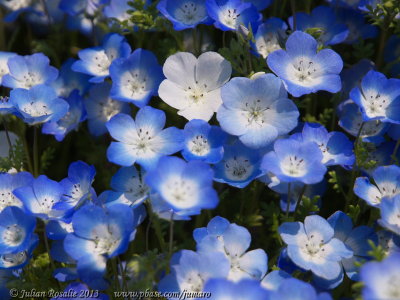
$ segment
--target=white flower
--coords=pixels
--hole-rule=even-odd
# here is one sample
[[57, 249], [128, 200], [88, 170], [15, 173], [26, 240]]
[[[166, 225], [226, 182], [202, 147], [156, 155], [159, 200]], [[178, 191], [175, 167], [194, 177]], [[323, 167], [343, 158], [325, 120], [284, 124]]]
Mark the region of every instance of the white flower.
[[220, 88], [229, 80], [232, 70], [230, 63], [220, 55], [214, 52], [208, 52], [204, 53], [197, 58], [191, 53], [183, 52], [179, 52], [169, 57], [164, 64], [163, 71], [167, 79], [162, 82], [159, 88], [159, 95], [164, 102], [173, 107], [179, 110], [178, 114], [189, 120], [198, 119], [209, 121], [213, 115], [218, 109], [222, 103], [220, 92]]

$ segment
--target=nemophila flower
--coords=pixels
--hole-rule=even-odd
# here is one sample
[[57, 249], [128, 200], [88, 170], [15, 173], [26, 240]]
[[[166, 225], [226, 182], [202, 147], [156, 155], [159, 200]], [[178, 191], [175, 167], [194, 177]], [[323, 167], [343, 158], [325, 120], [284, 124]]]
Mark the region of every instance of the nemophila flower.
[[194, 119], [186, 124], [183, 131], [184, 137], [184, 147], [182, 151], [182, 155], [187, 161], [194, 160], [199, 160], [213, 164], [218, 163], [222, 159], [224, 151], [223, 146], [227, 137], [226, 133], [222, 131], [220, 127], [208, 124], [206, 121]]
[[107, 156], [109, 161], [122, 166], [130, 166], [137, 163], [147, 169], [155, 168], [160, 157], [172, 154], [182, 149], [183, 136], [182, 131], [174, 127], [163, 129], [166, 121], [166, 117], [163, 111], [147, 106], [138, 111], [134, 121], [131, 116], [124, 114], [119, 114], [113, 117], [106, 125], [110, 135], [118, 142], [112, 142], [107, 151]]
[[[311, 14], [301, 13], [303, 12], [296, 13], [296, 22], [297, 30], [306, 31], [309, 29], [316, 28], [320, 31], [320, 36], [319, 34], [318, 41], [323, 45], [333, 45], [341, 43], [348, 37], [349, 31], [346, 25], [338, 21], [335, 12], [332, 8], [325, 6], [317, 6], [312, 10]], [[293, 17], [289, 17], [289, 24], [293, 30]]]
[[232, 135], [238, 136], [240, 141], [248, 147], [258, 149], [266, 146], [274, 141], [278, 136], [286, 134], [296, 127], [298, 121], [299, 111], [293, 101], [287, 98], [287, 93], [280, 79], [272, 74], [264, 74], [252, 79], [241, 77], [234, 78], [222, 87], [221, 94], [223, 103], [218, 110], [217, 117], [222, 129]]
[[387, 197], [383, 198], [380, 206], [381, 218], [377, 221], [381, 226], [391, 231], [400, 236], [400, 198], [397, 194], [395, 197]]
[[228, 274], [230, 266], [229, 267], [229, 262], [222, 253], [218, 252], [199, 253], [188, 250], [182, 250], [179, 252], [175, 253], [171, 260], [171, 273], [164, 277], [158, 284], [158, 290], [161, 292], [202, 292], [204, 290], [204, 286], [207, 281], [212, 278], [226, 278]]
[[55, 139], [60, 142], [64, 139], [67, 134], [72, 131], [78, 129], [79, 124], [86, 120], [86, 112], [84, 106], [83, 98], [79, 94], [79, 90], [74, 90], [69, 97], [64, 100], [69, 104], [69, 109], [65, 116], [63, 116], [60, 120], [56, 121], [50, 121], [44, 124], [42, 128], [42, 133], [47, 134], [54, 135]]
[[58, 76], [58, 70], [55, 68], [49, 65], [50, 62], [47, 56], [41, 53], [34, 53], [36, 54], [23, 56], [17, 55], [9, 58], [7, 64], [10, 72], [2, 77], [2, 85], [9, 88], [16, 88], [29, 89], [37, 85], [44, 84], [51, 84]]
[[93, 200], [96, 194], [92, 186], [96, 172], [94, 166], [90, 166], [82, 161], [78, 161], [70, 164], [68, 171], [68, 177], [59, 182], [63, 189], [63, 194], [62, 199], [63, 201], [56, 203], [54, 208], [61, 211], [65, 211], [65, 217], [69, 216], [87, 201]]
[[215, 52], [206, 52], [200, 55], [197, 59], [193, 54], [185, 52], [180, 52], [168, 57], [163, 67], [163, 71], [166, 78], [160, 85], [158, 93], [161, 99], [169, 105], [179, 110], [178, 114], [189, 120], [196, 119], [202, 119], [208, 122], [222, 103], [220, 88], [230, 79], [232, 68], [230, 63], [219, 54]]
[[71, 222], [69, 223], [65, 222], [61, 220], [50, 220], [46, 225], [46, 234], [49, 239], [54, 240], [62, 240], [66, 237], [68, 233], [73, 233], [73, 227]]
[[339, 261], [345, 258], [352, 258], [353, 252], [347, 248], [343, 242], [334, 237], [334, 230], [330, 224], [323, 218], [317, 215], [312, 215], [305, 218], [304, 223], [296, 222], [285, 222], [279, 228], [279, 232], [284, 242], [288, 245], [287, 249], [288, 255], [293, 262], [304, 270], [310, 270], [313, 274], [326, 280], [332, 280], [338, 278], [343, 271]]
[[14, 253], [8, 253], [0, 255], [0, 269], [4, 269], [15, 270], [23, 268], [29, 262], [33, 255], [32, 255], [34, 250], [38, 244], [39, 243], [39, 239], [37, 235], [33, 234], [26, 248], [21, 251]]
[[388, 166], [379, 166], [372, 172], [373, 184], [368, 177], [358, 177], [355, 182], [354, 188], [354, 192], [357, 196], [366, 201], [369, 205], [374, 206], [379, 206], [383, 197], [392, 197], [400, 194], [400, 167], [393, 165]]
[[36, 85], [28, 90], [19, 88], [15, 89], [10, 92], [10, 101], [14, 106], [18, 114], [24, 122], [30, 125], [35, 125], [44, 123], [50, 121], [56, 122], [66, 115], [69, 109], [69, 104], [64, 100], [58, 97], [54, 89], [46, 85]]
[[353, 143], [343, 133], [334, 131], [329, 133], [324, 126], [317, 123], [305, 123], [301, 134], [296, 134], [291, 138], [295, 138], [304, 142], [313, 142], [317, 144], [321, 151], [323, 155], [322, 163], [327, 166], [336, 165], [353, 165], [355, 159], [353, 151]]
[[237, 299], [245, 300], [262, 299], [269, 299], [269, 292], [261, 287], [259, 281], [249, 280], [243, 280], [239, 282], [233, 282], [226, 279], [209, 279], [206, 283], [204, 287], [204, 292], [208, 292], [212, 295], [208, 299], [216, 300]]
[[239, 26], [242, 25], [247, 28], [251, 28], [256, 31], [260, 18], [257, 8], [251, 3], [247, 2], [247, 3], [240, 0], [206, 0], [207, 11], [210, 17], [215, 21], [214, 26], [219, 29], [225, 31], [233, 31], [238, 30]]
[[194, 229], [193, 235], [197, 243], [197, 252], [203, 252], [207, 253], [215, 251], [218, 251], [224, 254], [230, 262], [230, 270], [227, 279], [237, 281], [244, 279], [254, 279], [260, 281], [266, 273], [268, 268], [268, 259], [265, 251], [261, 249], [257, 249], [246, 252], [250, 246], [251, 240], [251, 236], [248, 230], [244, 227], [234, 224], [230, 224], [228, 220], [217, 216], [210, 220], [207, 227]]
[[58, 182], [51, 180], [45, 175], [42, 175], [35, 179], [28, 185], [15, 189], [13, 193], [23, 204], [27, 212], [31, 213], [31, 214], [44, 220], [53, 219], [58, 219], [63, 216], [63, 212], [58, 210], [54, 209], [55, 204], [61, 201], [61, 198], [64, 192], [62, 186]]
[[[73, 295], [77, 295], [82, 298], [87, 299], [92, 299], [109, 300], [109, 296], [105, 295], [107, 294], [98, 293], [98, 291], [91, 291], [86, 285], [79, 282], [75, 282], [71, 283], [65, 288], [63, 292], [59, 293], [63, 296], [59, 297], [51, 298], [51, 300], [70, 300], [74, 298], [75, 296]], [[65, 295], [67, 297], [62, 297]]]
[[381, 73], [371, 70], [364, 77], [361, 82], [361, 86], [351, 90], [350, 95], [351, 99], [360, 107], [364, 121], [375, 120], [379, 120], [386, 122], [400, 123], [400, 79], [387, 79], [386, 76]]
[[174, 210], [169, 203], [162, 198], [159, 194], [153, 192], [150, 197], [151, 208], [154, 214], [155, 214], [160, 218], [168, 221], [175, 220], [190, 220], [192, 216], [201, 214], [201, 209], [196, 208], [192, 209], [191, 208], [187, 209], [182, 209], [178, 211]]
[[346, 40], [345, 39], [344, 43], [352, 44], [355, 43], [361, 39], [365, 39], [374, 38], [378, 35], [378, 28], [370, 24], [366, 23], [366, 19], [362, 13], [354, 9], [344, 8], [337, 8], [336, 11], [338, 21], [345, 24], [349, 30], [349, 33]]
[[341, 93], [342, 93], [344, 99], [348, 99], [350, 91], [355, 87], [359, 85], [362, 79], [369, 71], [374, 69], [375, 65], [371, 60], [367, 59], [361, 59], [359, 62], [353, 65], [349, 68], [343, 69], [341, 73], [342, 83], [342, 89]]
[[314, 142], [299, 141], [294, 139], [279, 139], [274, 144], [274, 150], [266, 154], [262, 159], [261, 168], [264, 172], [270, 172], [276, 176], [280, 181], [287, 182], [293, 182], [300, 181], [306, 184], [314, 184], [322, 181], [327, 170], [322, 161], [323, 159], [323, 155], [318, 145]]
[[321, 90], [327, 91], [333, 93], [340, 91], [341, 87], [341, 82], [339, 74], [343, 66], [343, 62], [341, 58], [337, 53], [330, 49], [323, 49], [317, 53], [317, 41], [309, 34], [300, 31], [296, 31], [289, 36], [286, 45], [286, 51], [282, 50], [273, 51], [267, 58], [267, 62], [270, 69], [282, 79], [288, 92], [294, 96], [299, 97], [305, 94], [314, 93]]
[[111, 84], [105, 82], [101, 84], [97, 84], [91, 87], [89, 91], [89, 98], [85, 100], [84, 104], [87, 113], [88, 125], [90, 133], [95, 136], [100, 136], [107, 133], [107, 129], [106, 124], [111, 118], [119, 113], [130, 113], [130, 108], [128, 103], [123, 102], [115, 100], [110, 97]]
[[136, 207], [143, 203], [149, 195], [149, 188], [144, 181], [145, 172], [138, 172], [135, 166], [130, 167], [123, 167], [118, 170], [114, 175], [111, 180], [111, 187], [114, 191], [109, 191], [108, 199], [106, 205], [113, 205], [117, 203], [128, 205], [132, 207]]
[[213, 172], [210, 166], [203, 162], [199, 161], [191, 161], [187, 163], [183, 160], [176, 157], [162, 157], [159, 161], [155, 168], [148, 172], [144, 181], [148, 184], [152, 191], [158, 193], [160, 197], [170, 205], [173, 212], [183, 210], [191, 210], [212, 209], [216, 207], [219, 201], [218, 196], [212, 185], [213, 179]]
[[93, 76], [88, 82], [99, 83], [103, 82], [105, 78], [109, 76], [109, 68], [111, 64], [115, 59], [128, 57], [131, 51], [131, 48], [123, 36], [116, 34], [110, 34], [105, 37], [101, 46], [81, 50], [78, 54], [80, 59], [71, 65], [72, 70], [78, 72]]
[[174, 30], [182, 30], [190, 28], [195, 28], [198, 24], [211, 23], [207, 13], [206, 4], [206, 0], [161, 0], [157, 5], [157, 9], [169, 20], [172, 22]]
[[285, 31], [286, 31], [288, 27], [285, 22], [278, 18], [273, 17], [268, 19], [262, 24], [258, 28], [256, 33], [254, 37], [256, 42], [252, 44], [253, 48], [264, 58], [265, 58], [271, 53], [277, 50], [281, 49], [280, 43], [280, 39], [286, 35]]
[[136, 49], [131, 55], [125, 58], [121, 58], [114, 60], [110, 67], [110, 75], [113, 83], [110, 93], [111, 98], [118, 100], [132, 103], [139, 107], [146, 106], [152, 96], [157, 94], [158, 89], [161, 82], [164, 78], [161, 67], [158, 63], [157, 59], [153, 53], [149, 51], [141, 49]]
[[126, 11], [131, 10], [133, 10], [133, 7], [128, 4], [129, 0], [110, 0], [108, 4], [104, 7], [103, 12], [105, 17], [109, 18], [116, 19], [121, 22], [128, 20], [128, 25], [130, 21], [129, 22], [130, 14]]
[[400, 253], [400, 236], [397, 235], [392, 232], [384, 230], [381, 230], [377, 232], [377, 233], [379, 245], [381, 246], [386, 256], [387, 256], [393, 253]]
[[123, 204], [111, 206], [105, 210], [103, 208], [93, 205], [87, 205], [78, 210], [72, 217], [72, 224], [74, 232], [68, 234], [64, 240], [64, 247], [67, 254], [77, 261], [77, 270], [81, 280], [88, 284], [91, 288], [98, 289], [104, 289], [107, 285], [103, 277], [105, 273], [107, 259], [114, 257], [126, 251], [132, 234], [136, 226], [133, 211]]
[[226, 144], [224, 147], [224, 155], [221, 161], [213, 167], [215, 172], [214, 179], [215, 181], [225, 183], [238, 188], [244, 188], [253, 180], [262, 175], [260, 168], [260, 165], [262, 157], [261, 152], [258, 150], [251, 149], [245, 146], [237, 139], [232, 145]]
[[24, 186], [28, 185], [32, 182], [34, 178], [30, 173], [26, 172], [21, 172], [14, 174], [4, 173], [0, 173], [0, 211], [3, 211], [6, 207], [13, 206], [23, 208], [23, 204], [18, 198], [14, 196], [13, 191], [18, 188]]
[[278, 290], [271, 292], [269, 299], [274, 300], [300, 300], [304, 299], [315, 300], [330, 300], [333, 298], [327, 293], [322, 293], [318, 294], [317, 292], [311, 284], [302, 281], [295, 278], [289, 278], [284, 280], [279, 286]]
[[[348, 133], [355, 137], [360, 136], [364, 141], [368, 142], [379, 143], [384, 141], [383, 135], [386, 133], [390, 126], [390, 124], [386, 122], [381, 122], [380, 120], [376, 120], [364, 121], [362, 115], [361, 111], [359, 106], [350, 99], [341, 103], [338, 108], [339, 122], [339, 126], [345, 130]], [[360, 133], [361, 124], [363, 126]]]
[[2, 84], [2, 77], [9, 73], [9, 68], [7, 63], [8, 63], [9, 58], [10, 58], [16, 55], [15, 53], [10, 52], [6, 52], [0, 51], [0, 87]]
[[274, 270], [269, 273], [265, 276], [261, 282], [261, 286], [266, 289], [271, 291], [275, 291], [279, 289], [279, 287], [284, 280], [288, 278], [292, 278], [292, 276], [286, 272], [282, 270]]
[[0, 254], [5, 254], [16, 253], [26, 249], [29, 245], [34, 231], [36, 226], [36, 219], [32, 216], [25, 213], [21, 208], [11, 206], [4, 208], [0, 214]]
[[360, 272], [361, 280], [364, 284], [362, 292], [362, 296], [365, 300], [388, 299], [398, 299], [400, 295], [400, 288], [398, 284], [400, 276], [400, 271], [399, 267], [400, 263], [400, 253], [394, 253], [380, 262], [368, 262], [362, 266]]
[[350, 279], [359, 281], [357, 262], [361, 262], [370, 259], [368, 252], [372, 250], [370, 245], [369, 240], [377, 244], [378, 239], [376, 234], [372, 228], [365, 226], [354, 227], [350, 217], [341, 211], [337, 211], [327, 219], [334, 230], [334, 237], [342, 241], [349, 250], [353, 251], [353, 257], [347, 259], [343, 259], [341, 263], [347, 275]]
[[71, 16], [75, 16], [81, 14], [86, 14], [90, 16], [93, 16], [99, 8], [103, 5], [107, 4], [110, 0], [61, 0], [60, 3], [59, 8], [66, 13]]
[[56, 91], [59, 96], [65, 98], [69, 97], [71, 93], [75, 90], [79, 90], [79, 95], [83, 96], [89, 88], [89, 82], [90, 76], [80, 73], [73, 71], [71, 67], [77, 60], [70, 58], [64, 62], [60, 69], [59, 76], [51, 85]]

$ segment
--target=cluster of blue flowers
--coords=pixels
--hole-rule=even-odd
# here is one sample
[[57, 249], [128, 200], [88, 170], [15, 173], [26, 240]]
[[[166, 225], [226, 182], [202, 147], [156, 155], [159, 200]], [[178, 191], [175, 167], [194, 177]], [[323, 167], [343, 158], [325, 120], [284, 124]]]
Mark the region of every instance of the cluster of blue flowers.
[[[0, 36], [0, 123], [4, 129], [0, 134], [0, 299], [9, 299], [9, 289], [17, 283], [34, 281], [34, 271], [38, 258], [47, 262], [55, 289], [85, 293], [86, 298], [114, 299], [113, 290], [129, 291], [147, 279], [145, 287], [166, 295], [176, 292], [201, 300], [201, 293], [210, 293], [209, 300], [329, 299], [362, 295], [363, 299], [400, 299], [400, 50], [400, 7], [393, 0], [335, 0], [299, 2], [291, 1], [291, 14], [287, 15], [284, 4], [276, 0], [171, 0], [149, 1], [110, 0], [0, 0], [6, 26], [26, 26], [30, 34], [45, 40], [66, 28], [71, 32], [72, 48], [65, 50], [66, 56], [51, 52], [51, 42], [36, 41], [35, 48], [12, 52], [15, 47], [4, 49]], [[70, 159], [60, 165], [68, 166], [68, 172], [45, 169], [48, 153], [38, 154], [38, 131], [42, 138], [62, 153], [76, 140], [74, 153], [59, 155]], [[350, 53], [363, 51], [365, 40], [377, 41], [378, 55], [374, 63], [370, 54], [360, 58]], [[97, 157], [83, 163], [83, 157]], [[26, 137], [32, 131], [33, 141]]]

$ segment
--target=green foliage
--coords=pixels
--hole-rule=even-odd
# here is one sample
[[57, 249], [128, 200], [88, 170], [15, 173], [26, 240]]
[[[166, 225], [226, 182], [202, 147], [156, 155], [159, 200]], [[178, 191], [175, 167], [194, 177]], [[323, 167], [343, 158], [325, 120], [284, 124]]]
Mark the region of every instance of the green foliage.
[[360, 140], [355, 146], [354, 153], [355, 151], [356, 161], [356, 165], [360, 168], [368, 169], [372, 169], [376, 167], [377, 163], [375, 160], [370, 159], [370, 153], [375, 150], [375, 146], [373, 144], [369, 143], [363, 142]]
[[317, 195], [312, 198], [303, 195], [302, 199], [298, 205], [296, 213], [296, 220], [303, 221], [305, 217], [313, 213], [315, 213], [319, 211], [318, 202], [321, 196]]
[[[139, 28], [141, 30], [161, 29], [164, 22], [163, 19], [159, 15], [159, 13], [156, 7], [158, 1], [154, 1], [153, 3], [149, 5], [145, 8], [145, 0], [135, 0], [127, 2], [132, 8], [132, 10], [129, 10], [130, 17], [129, 21]], [[125, 21], [120, 24], [132, 31], [132, 25], [127, 21]]]
[[381, 245], [375, 245], [372, 241], [368, 240], [369, 245], [371, 246], [371, 250], [367, 254], [374, 258], [374, 260], [378, 261], [382, 261], [386, 256], [386, 253], [384, 249]]
[[44, 150], [41, 156], [40, 160], [40, 164], [41, 172], [43, 172], [50, 166], [53, 159], [54, 159], [55, 153], [55, 148], [49, 147], [48, 148]]
[[328, 126], [329, 122], [331, 119], [334, 112], [334, 109], [332, 108], [324, 108], [322, 112], [318, 114], [318, 116], [317, 117], [311, 114], [307, 114], [303, 117], [303, 121], [305, 122], [318, 123], [325, 126], [325, 127]]
[[329, 177], [328, 182], [332, 184], [332, 188], [338, 193], [340, 193], [340, 187], [339, 182], [338, 180], [336, 171], [332, 170], [333, 171], [328, 171], [328, 173]]
[[358, 204], [356, 205], [349, 205], [349, 209], [348, 214], [352, 219], [354, 223], [356, 223], [360, 214], [361, 210], [360, 206]]
[[362, 59], [371, 59], [375, 52], [375, 48], [374, 44], [361, 39], [358, 42], [353, 44], [353, 49], [352, 53], [357, 61], [361, 60]]
[[18, 139], [10, 152], [10, 156], [5, 158], [0, 157], [0, 172], [6, 172], [11, 169], [14, 168], [20, 172], [23, 168], [24, 162], [26, 162], [26, 156], [25, 154], [23, 142], [19, 139]]
[[369, 10], [369, 15], [373, 24], [379, 26], [384, 30], [388, 30], [390, 28], [395, 28], [397, 31], [399, 26], [399, 20], [395, 16], [400, 13], [400, 6], [398, 0], [382, 0], [376, 4], [376, 8], [369, 5], [367, 7]]

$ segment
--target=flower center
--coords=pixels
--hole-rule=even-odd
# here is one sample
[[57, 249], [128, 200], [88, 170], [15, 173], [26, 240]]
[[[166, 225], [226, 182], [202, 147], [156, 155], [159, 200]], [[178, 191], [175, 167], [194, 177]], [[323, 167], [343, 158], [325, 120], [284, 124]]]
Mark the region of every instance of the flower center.
[[246, 180], [251, 175], [254, 168], [252, 164], [250, 162], [246, 157], [239, 157], [235, 156], [225, 161], [224, 162], [226, 175], [229, 179], [238, 181], [242, 180]]
[[390, 103], [390, 101], [388, 101], [387, 96], [383, 95], [376, 91], [367, 91], [364, 95], [364, 100], [366, 109], [366, 113], [370, 116], [379, 116], [386, 115], [385, 110], [386, 112], [386, 109]]
[[13, 206], [22, 207], [22, 202], [13, 195], [10, 190], [3, 190], [1, 191], [0, 192], [0, 211], [1, 211], [7, 207], [9, 206]]
[[175, 202], [183, 202], [187, 200], [191, 196], [193, 192], [193, 185], [183, 179], [175, 179], [175, 180], [168, 182], [166, 186], [167, 188], [167, 197]]
[[325, 251], [324, 247], [324, 240], [317, 240], [314, 235], [311, 235], [307, 240], [305, 244], [302, 248], [302, 251], [308, 255], [313, 257], [317, 255], [320, 251], [323, 252]]
[[2, 265], [7, 268], [14, 267], [12, 266], [17, 266], [21, 264], [26, 261], [27, 257], [27, 255], [26, 251], [23, 251], [18, 253], [12, 254], [5, 254], [0, 256], [0, 260], [2, 261]]
[[112, 56], [110, 57], [111, 59], [111, 61], [104, 51], [99, 51], [94, 57], [94, 71], [99, 75], [107, 75], [109, 71], [109, 68], [111, 64], [112, 60]]
[[185, 282], [186, 283], [185, 290], [192, 292], [200, 292], [203, 290], [204, 282], [204, 281], [200, 274], [194, 271], [192, 272], [190, 272], [187, 276]]
[[22, 109], [24, 112], [32, 117], [37, 117], [46, 116], [50, 114], [51, 113], [46, 104], [46, 103], [40, 101], [36, 102], [32, 101], [24, 106]]
[[121, 105], [119, 102], [115, 101], [110, 98], [107, 99], [107, 100], [99, 102], [98, 105], [99, 105], [98, 116], [101, 119], [105, 119], [108, 121], [115, 115], [119, 113], [120, 111]]
[[271, 53], [277, 50], [281, 49], [276, 36], [272, 33], [268, 33], [268, 34], [261, 38], [256, 41], [256, 45], [258, 53], [262, 55], [264, 59], [265, 58]]
[[24, 87], [28, 89], [32, 87], [41, 83], [42, 83], [42, 79], [40, 75], [32, 72], [26, 72], [28, 73], [24, 74], [22, 84]]
[[147, 80], [146, 76], [144, 76], [138, 73], [134, 73], [129, 77], [131, 78], [127, 79], [126, 84], [127, 89], [131, 91], [131, 97], [142, 95], [146, 92], [147, 88]]
[[9, 225], [3, 233], [3, 239], [7, 245], [16, 246], [20, 244], [23, 239], [25, 235], [25, 231], [18, 225], [16, 224], [12, 224], [14, 225]]
[[247, 122], [248, 122], [247, 126], [252, 127], [250, 126], [257, 127], [262, 127], [265, 123], [265, 112], [270, 109], [270, 107], [264, 106], [260, 99], [258, 99], [252, 102], [245, 102], [245, 108], [244, 106], [245, 114], [246, 119], [247, 117]]
[[190, 151], [191, 152], [198, 156], [203, 156], [209, 153], [210, 151], [210, 146], [207, 139], [202, 135], [198, 135], [193, 138], [193, 139], [189, 141], [188, 146], [188, 147]]
[[306, 169], [306, 164], [304, 160], [305, 159], [300, 158], [295, 155], [293, 156], [288, 156], [284, 159], [282, 160], [281, 164], [281, 168], [284, 174], [294, 177], [300, 177], [306, 174], [307, 170]]
[[316, 78], [317, 78], [320, 72], [317, 64], [313, 62], [311, 58], [305, 57], [300, 57], [295, 59], [292, 66], [289, 65], [290, 70], [288, 70], [288, 74], [291, 74], [292, 80], [304, 86], [311, 86], [317, 84]]
[[223, 24], [230, 28], [234, 28], [238, 27], [238, 19], [240, 15], [241, 14], [237, 12], [237, 9], [227, 9], [222, 13], [222, 17], [221, 19]]
[[191, 25], [196, 23], [202, 20], [205, 16], [205, 11], [195, 3], [191, 1], [187, 2], [186, 2], [179, 7], [175, 12], [175, 18], [179, 21], [185, 24]]

